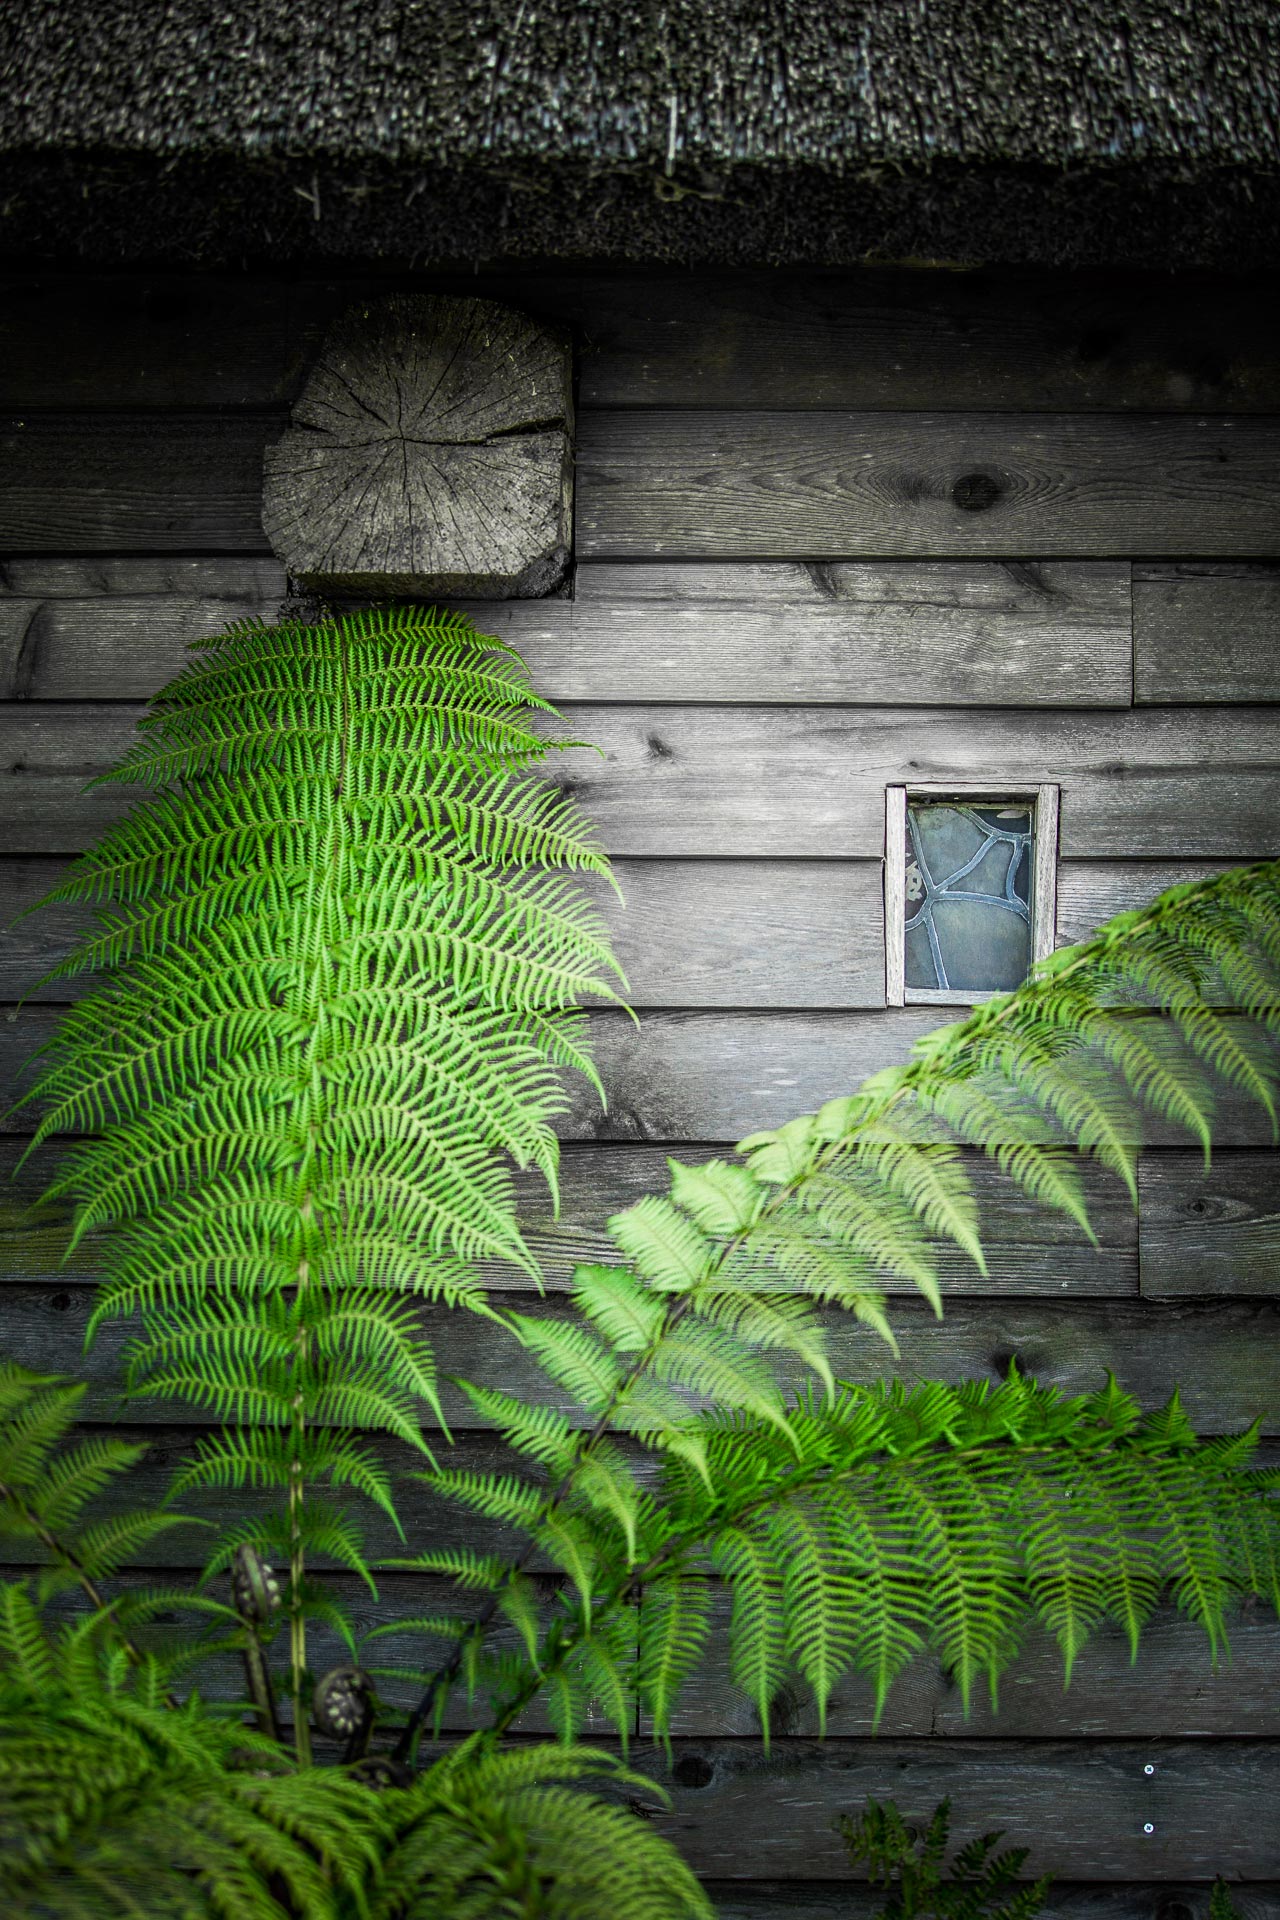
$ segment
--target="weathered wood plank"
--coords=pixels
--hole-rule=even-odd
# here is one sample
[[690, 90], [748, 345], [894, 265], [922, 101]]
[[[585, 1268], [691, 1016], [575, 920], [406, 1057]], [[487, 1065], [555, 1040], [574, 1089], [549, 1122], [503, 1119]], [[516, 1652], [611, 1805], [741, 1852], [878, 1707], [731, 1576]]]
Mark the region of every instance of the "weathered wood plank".
[[[608, 1111], [601, 1114], [594, 1092], [576, 1076], [568, 1082], [569, 1107], [559, 1125], [560, 1138], [674, 1143], [735, 1141], [760, 1128], [774, 1126], [853, 1090], [867, 1074], [904, 1059], [913, 1041], [955, 1015], [952, 1009], [920, 1006], [901, 1009], [839, 1013], [715, 1012], [649, 1012], [638, 1029], [623, 1014], [589, 1013], [593, 1049], [608, 1098]], [[31, 1082], [30, 1058], [57, 1027], [59, 1008], [42, 1006], [0, 1008], [0, 1083], [14, 1098]], [[1261, 1109], [1226, 1089], [1220, 1100], [1214, 1138], [1222, 1147], [1270, 1144], [1270, 1125]], [[1150, 1145], [1186, 1144], [1186, 1134], [1153, 1121], [1143, 1135]], [[0, 1114], [0, 1132], [29, 1132], [26, 1115]]]
[[128, 813], [140, 797], [138, 789], [106, 787], [86, 791], [87, 782], [117, 762], [136, 738], [136, 725], [142, 710], [132, 705], [59, 707], [16, 702], [0, 709], [0, 749], [4, 771], [0, 776], [0, 837], [10, 852], [75, 852]]
[[1137, 846], [1150, 858], [1255, 857], [1274, 850], [1280, 806], [1279, 734], [1269, 710], [1166, 709], [1098, 714], [976, 710], [958, 721], [954, 711], [877, 708], [613, 708], [574, 707], [566, 719], [605, 754], [567, 756], [547, 770], [585, 805], [614, 853], [877, 856], [883, 851], [884, 786], [892, 782], [1057, 782], [1062, 788], [1061, 853], [1067, 858], [1128, 854]]
[[[833, 1823], [842, 1812], [858, 1813], [869, 1795], [894, 1798], [907, 1818], [919, 1820], [950, 1795], [957, 1844], [988, 1828], [1005, 1829], [1004, 1844], [1030, 1848], [1027, 1871], [1122, 1881], [1233, 1876], [1273, 1879], [1280, 1870], [1280, 1830], [1261, 1813], [1280, 1793], [1280, 1743], [1244, 1741], [1136, 1742], [937, 1740], [917, 1742], [778, 1742], [766, 1760], [757, 1742], [697, 1740], [677, 1742], [673, 1774], [674, 1809], [655, 1816], [655, 1825], [677, 1843], [697, 1872], [727, 1880], [790, 1876], [844, 1881], [850, 1871]], [[640, 1750], [635, 1762], [662, 1777], [663, 1754]]]
[[564, 700], [743, 701], [1037, 707], [1128, 707], [1132, 699], [1127, 567], [1113, 563], [986, 566], [980, 563], [853, 563], [621, 564], [603, 562], [579, 567], [573, 601], [469, 608], [480, 627], [510, 641], [524, 654], [539, 690]]
[[[641, 859], [623, 856], [614, 863], [624, 900], [589, 876], [583, 885], [596, 898], [630, 982], [630, 1002], [638, 1008], [848, 1008], [884, 1004], [883, 893], [879, 861]], [[91, 976], [76, 976], [32, 988], [89, 930], [92, 915], [81, 904], [60, 904], [23, 917], [67, 873], [70, 862], [50, 855], [0, 857], [0, 999], [64, 1001], [91, 989]], [[1153, 861], [1063, 861], [1058, 872], [1058, 944], [1083, 940], [1114, 914], [1143, 906], [1168, 887], [1229, 871], [1231, 862]]]
[[1280, 568], [1257, 565], [1214, 565], [1194, 560], [1140, 565], [1133, 582], [1134, 664], [1134, 697], [1137, 704], [1209, 701], [1236, 703], [1280, 701]]
[[289, 283], [247, 275], [36, 274], [8, 275], [0, 299], [0, 405], [16, 408], [178, 408], [283, 404], [301, 379], [303, 364], [300, 335], [291, 340]]
[[1272, 287], [1263, 281], [988, 270], [958, 272], [868, 266], [852, 270], [791, 272], [424, 274], [292, 281], [269, 275], [11, 275], [0, 314], [0, 402], [18, 407], [176, 407], [280, 404], [293, 396], [325, 325], [351, 301], [391, 290], [429, 288], [494, 297], [576, 325], [581, 343], [580, 391], [587, 404], [803, 407], [1275, 411], [1280, 384]]
[[1280, 553], [1280, 422], [1260, 418], [1025, 414], [723, 413], [690, 411], [583, 413], [580, 430], [577, 527], [580, 553], [593, 557], [874, 556], [1102, 557], [1187, 551], [1200, 555], [1265, 557]]
[[[948, 709], [574, 705], [562, 718], [566, 735], [596, 743], [604, 755], [577, 749], [548, 760], [547, 777], [575, 795], [598, 825], [611, 854], [636, 857], [879, 858], [883, 851], [885, 785], [893, 782], [1006, 781], [1013, 786], [1057, 781], [1062, 787], [1061, 852], [1064, 858], [1130, 856], [1137, 847], [1150, 859], [1255, 858], [1274, 854], [1280, 807], [1280, 735], [1271, 709], [1162, 708], [1100, 714], [974, 709], [961, 720]], [[132, 705], [13, 703], [0, 707], [0, 834], [10, 852], [75, 852], [129, 808], [132, 789], [107, 787], [84, 792], [84, 782], [124, 753], [141, 710]]]
[[1280, 1154], [1272, 1151], [1216, 1154], [1209, 1169], [1197, 1153], [1174, 1153], [1145, 1156], [1139, 1167], [1141, 1292], [1151, 1298], [1204, 1294], [1238, 1295], [1280, 1295]]
[[[884, 1907], [884, 1891], [860, 1883], [776, 1881], [749, 1884], [707, 1880], [703, 1884], [721, 1920], [876, 1920]], [[1211, 1882], [1117, 1883], [1111, 1886], [1055, 1881], [1042, 1911], [1044, 1920], [1209, 1920]], [[1280, 1884], [1231, 1882], [1231, 1901], [1245, 1920], [1280, 1920]]]
[[20, 551], [46, 552], [112, 550], [270, 552], [261, 523], [262, 462], [266, 446], [278, 437], [284, 421], [260, 415], [71, 415], [30, 413], [0, 422], [0, 543]]
[[[1000, 1680], [998, 1710], [983, 1687], [976, 1688], [967, 1718], [955, 1680], [932, 1658], [922, 1654], [893, 1684], [879, 1729], [882, 1737], [994, 1737], [1035, 1739], [1077, 1737], [1228, 1735], [1280, 1738], [1280, 1696], [1272, 1684], [1278, 1628], [1274, 1615], [1261, 1610], [1242, 1611], [1230, 1621], [1231, 1657], [1214, 1670], [1206, 1636], [1196, 1624], [1165, 1606], [1144, 1628], [1138, 1660], [1132, 1662], [1127, 1637], [1111, 1625], [1100, 1630], [1077, 1660], [1070, 1685], [1064, 1689], [1062, 1654], [1049, 1635], [1035, 1634]], [[730, 1602], [726, 1590], [716, 1587], [706, 1652], [681, 1693], [672, 1731], [689, 1737], [758, 1736], [761, 1726], [756, 1709], [731, 1679], [728, 1637]], [[834, 1738], [874, 1734], [874, 1694], [868, 1681], [850, 1676], [835, 1686], [827, 1706], [826, 1733]], [[773, 1737], [817, 1736], [818, 1717], [808, 1690], [799, 1684], [784, 1690], [771, 1709], [770, 1724]]]
[[[821, 413], [584, 412], [579, 426], [578, 551], [593, 557], [742, 557], [1099, 558], [1190, 550], [1206, 557], [1267, 557], [1280, 552], [1280, 426], [1260, 417]], [[19, 551], [268, 552], [260, 521], [262, 458], [284, 423], [273, 415], [32, 414], [10, 416], [1, 435], [0, 540]]]
[[1059, 946], [1085, 940], [1107, 920], [1120, 913], [1143, 907], [1172, 886], [1213, 878], [1231, 869], [1233, 862], [1204, 860], [1153, 860], [1137, 857], [1130, 859], [1064, 861], [1059, 866], [1057, 884], [1057, 937]]
[[[615, 867], [626, 905], [607, 885], [589, 876], [584, 889], [598, 901], [630, 984], [629, 999], [635, 1007], [882, 1007], [885, 977], [880, 862], [621, 861]], [[0, 999], [18, 999], [85, 934], [92, 924], [92, 911], [76, 903], [46, 908], [28, 918], [18, 918], [57, 883], [69, 863], [41, 856], [0, 860]], [[62, 1002], [91, 989], [91, 975], [51, 982], [31, 997]]]
[[[883, 897], [878, 861], [783, 861], [647, 860], [623, 856], [614, 865], [625, 901], [590, 877], [583, 883], [598, 901], [630, 983], [630, 1000], [636, 1007], [730, 1007], [843, 1008], [884, 1004]], [[69, 869], [69, 860], [30, 854], [0, 860], [0, 999], [67, 1000], [90, 990], [91, 976], [73, 976], [33, 990], [33, 985], [83, 937], [93, 922], [88, 908], [73, 902], [29, 912]], [[1114, 914], [1141, 907], [1169, 887], [1228, 871], [1231, 863], [1132, 861], [1063, 861], [1058, 873], [1058, 938], [1060, 945], [1083, 940]]]
[[[465, 607], [480, 627], [518, 646], [541, 693], [556, 700], [744, 701], [1129, 706], [1131, 699], [1131, 641], [1126, 563], [1005, 564], [959, 563], [584, 564], [576, 570], [574, 595], [529, 602], [471, 602]], [[239, 617], [273, 616], [286, 587], [282, 569], [264, 561], [79, 562], [81, 591], [73, 592], [75, 562], [27, 560], [10, 564], [8, 589], [0, 584], [0, 687], [6, 698], [117, 699], [148, 697], [183, 665], [186, 645]]]
[[189, 646], [244, 618], [275, 619], [288, 587], [284, 569], [276, 560], [120, 560], [110, 556], [97, 560], [13, 560], [0, 568], [0, 698], [15, 699], [137, 700], [149, 698], [189, 663]]
[[1276, 409], [1280, 372], [1274, 336], [1274, 294], [1252, 285], [1178, 283], [1173, 297], [1167, 278], [1008, 273], [998, 269], [960, 273], [862, 267], [858, 271], [593, 278], [582, 286], [582, 399], [596, 405], [783, 407], [1171, 410]]
[[[951, 1244], [936, 1250], [940, 1276], [945, 1293], [1063, 1297], [1133, 1295], [1137, 1289], [1137, 1221], [1121, 1184], [1086, 1162], [1080, 1170], [1097, 1245], [1063, 1229], [1062, 1220], [1035, 1206], [984, 1158], [974, 1155], [968, 1164], [979, 1206], [979, 1229], [988, 1263], [985, 1277]], [[577, 1262], [610, 1262], [618, 1255], [606, 1232], [607, 1219], [645, 1194], [665, 1191], [669, 1181], [668, 1155], [662, 1147], [569, 1142], [562, 1149], [559, 1177], [561, 1208], [555, 1219], [546, 1186], [534, 1174], [516, 1175], [521, 1225], [550, 1292], [566, 1290]], [[36, 1206], [56, 1169], [60, 1147], [52, 1142], [18, 1168], [23, 1141], [0, 1138], [0, 1282], [44, 1282], [56, 1290], [96, 1282], [103, 1253], [103, 1235], [87, 1235], [65, 1267], [62, 1263], [70, 1220], [69, 1205]], [[532, 1290], [529, 1276], [505, 1263], [489, 1262], [481, 1267], [487, 1284], [504, 1293]], [[676, 1156], [693, 1163], [711, 1154], [687, 1145]], [[889, 1294], [913, 1291], [907, 1282], [891, 1278], [885, 1285]]]
[[[941, 1322], [918, 1299], [895, 1299], [890, 1318], [902, 1352], [896, 1361], [887, 1345], [848, 1313], [824, 1315], [829, 1357], [837, 1377], [855, 1382], [1002, 1379], [1012, 1363], [1025, 1374], [1070, 1393], [1100, 1390], [1109, 1370], [1146, 1407], [1162, 1405], [1177, 1385], [1189, 1420], [1203, 1432], [1237, 1432], [1259, 1417], [1269, 1431], [1280, 1431], [1280, 1302], [1228, 1301], [1150, 1303], [1131, 1299], [1045, 1301], [1006, 1296], [997, 1300], [954, 1298]], [[122, 1356], [132, 1333], [125, 1322], [104, 1326], [86, 1357], [81, 1350], [93, 1295], [85, 1286], [47, 1288], [10, 1285], [3, 1292], [4, 1351], [26, 1366], [75, 1374], [90, 1387], [83, 1408], [86, 1419], [105, 1420], [121, 1415]], [[578, 1410], [514, 1341], [496, 1335], [492, 1323], [468, 1314], [424, 1309], [422, 1316], [442, 1374], [494, 1385], [581, 1418]], [[201, 1411], [158, 1401], [135, 1403], [130, 1416], [146, 1425], [180, 1424]], [[466, 1398], [450, 1387], [441, 1393], [446, 1419], [459, 1429], [474, 1421]], [[783, 1360], [780, 1377], [799, 1391], [811, 1376], [799, 1364]], [[564, 1314], [565, 1306], [528, 1304], [526, 1312]]]

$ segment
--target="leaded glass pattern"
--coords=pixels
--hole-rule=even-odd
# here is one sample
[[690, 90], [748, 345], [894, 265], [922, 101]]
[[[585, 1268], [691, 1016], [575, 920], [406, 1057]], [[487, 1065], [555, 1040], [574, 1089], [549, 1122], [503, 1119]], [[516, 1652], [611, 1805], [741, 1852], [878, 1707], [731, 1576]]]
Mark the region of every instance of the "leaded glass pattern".
[[1011, 990], [1025, 980], [1031, 961], [1031, 894], [1033, 859], [1034, 815], [1029, 803], [908, 800], [905, 888], [905, 983], [907, 990], [976, 993]]

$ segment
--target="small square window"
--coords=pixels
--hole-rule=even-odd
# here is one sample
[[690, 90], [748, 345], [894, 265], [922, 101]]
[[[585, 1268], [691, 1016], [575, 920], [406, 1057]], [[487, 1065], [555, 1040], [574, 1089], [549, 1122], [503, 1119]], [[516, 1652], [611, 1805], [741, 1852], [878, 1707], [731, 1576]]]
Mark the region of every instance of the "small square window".
[[1033, 963], [1054, 950], [1058, 795], [1056, 784], [1031, 788], [896, 786], [886, 790], [885, 922], [886, 936], [886, 1001], [891, 1005], [916, 1003], [971, 1004], [1019, 986]]

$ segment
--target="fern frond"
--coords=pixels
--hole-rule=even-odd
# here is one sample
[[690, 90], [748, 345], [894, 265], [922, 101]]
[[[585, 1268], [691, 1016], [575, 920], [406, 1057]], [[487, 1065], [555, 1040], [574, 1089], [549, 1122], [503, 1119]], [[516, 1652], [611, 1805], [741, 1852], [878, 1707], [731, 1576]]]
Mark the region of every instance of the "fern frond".
[[[295, 1622], [307, 1545], [367, 1574], [353, 1518], [302, 1498], [300, 1473], [395, 1516], [389, 1481], [353, 1430], [377, 1427], [424, 1453], [423, 1421], [443, 1424], [432, 1355], [410, 1296], [492, 1314], [470, 1268], [481, 1257], [507, 1261], [540, 1278], [518, 1227], [510, 1165], [539, 1168], [555, 1191], [560, 1069], [575, 1065], [594, 1079], [576, 1003], [591, 994], [615, 1001], [623, 982], [600, 915], [573, 875], [608, 868], [583, 816], [532, 771], [554, 742], [518, 657], [456, 614], [381, 609], [307, 626], [235, 626], [211, 642], [152, 704], [136, 744], [105, 779], [142, 790], [141, 804], [77, 863], [53, 897], [93, 904], [98, 926], [57, 971], [105, 975], [41, 1055], [39, 1141], [61, 1130], [80, 1134], [49, 1194], [75, 1203], [71, 1242], [106, 1227], [105, 1285], [93, 1318], [135, 1317], [128, 1386], [279, 1437], [228, 1434], [200, 1450], [179, 1483], [183, 1488], [256, 1486], [284, 1491]], [[300, 1635], [294, 1635], [294, 1696], [301, 1695]]]
[[539, 1746], [503, 1751], [474, 1749], [436, 1765], [417, 1787], [373, 1910], [373, 1920], [434, 1920], [443, 1913], [465, 1913], [469, 1920], [501, 1920], [510, 1913], [553, 1911], [564, 1920], [595, 1920], [606, 1911], [617, 1920], [713, 1920], [710, 1904], [678, 1854], [651, 1826], [622, 1806], [584, 1791], [591, 1786], [660, 1798], [660, 1791], [607, 1754], [589, 1749]]

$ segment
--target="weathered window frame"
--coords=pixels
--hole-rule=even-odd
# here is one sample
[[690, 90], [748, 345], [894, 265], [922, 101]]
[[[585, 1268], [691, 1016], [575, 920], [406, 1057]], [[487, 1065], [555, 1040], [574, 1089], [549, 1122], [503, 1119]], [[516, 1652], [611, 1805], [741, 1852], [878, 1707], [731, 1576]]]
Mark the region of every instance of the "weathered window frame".
[[902, 933], [906, 903], [907, 810], [909, 802], [915, 799], [976, 801], [988, 804], [1018, 802], [1029, 804], [1033, 815], [1034, 848], [1030, 908], [1031, 964], [1051, 954], [1056, 944], [1056, 896], [1060, 789], [1057, 784], [1007, 784], [996, 780], [983, 783], [913, 783], [886, 787], [884, 882], [884, 911], [887, 1006], [916, 1004], [975, 1005], [996, 996], [992, 992], [931, 988], [908, 988], [905, 983], [905, 949]]

